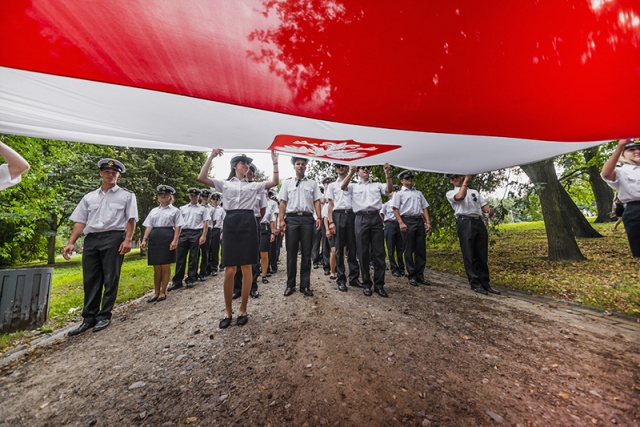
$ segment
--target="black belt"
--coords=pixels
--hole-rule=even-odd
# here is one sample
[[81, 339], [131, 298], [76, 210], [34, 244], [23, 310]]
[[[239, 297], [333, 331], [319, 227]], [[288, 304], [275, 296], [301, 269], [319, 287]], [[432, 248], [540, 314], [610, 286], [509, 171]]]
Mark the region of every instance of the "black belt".
[[416, 216], [404, 215], [400, 217], [404, 220], [419, 220], [423, 218], [423, 216]]
[[309, 212], [290, 212], [285, 214], [288, 216], [313, 216], [313, 214]]
[[629, 201], [631, 202], [627, 202], [626, 205], [640, 205], [640, 201]]
[[126, 231], [124, 230], [110, 230], [106, 231], [98, 232], [93, 232], [87, 234], [99, 235], [117, 233], [123, 233]]
[[334, 209], [333, 212], [336, 213], [346, 213], [346, 214], [354, 212], [350, 209]]
[[461, 220], [481, 220], [481, 217], [477, 216], [463, 215], [458, 215], [456, 218], [456, 219]]
[[362, 211], [356, 212], [356, 215], [379, 215], [379, 211], [373, 210], [369, 210], [371, 211]]
[[397, 220], [393, 219], [395, 220], [386, 220], [383, 222], [388, 223], [397, 223]]

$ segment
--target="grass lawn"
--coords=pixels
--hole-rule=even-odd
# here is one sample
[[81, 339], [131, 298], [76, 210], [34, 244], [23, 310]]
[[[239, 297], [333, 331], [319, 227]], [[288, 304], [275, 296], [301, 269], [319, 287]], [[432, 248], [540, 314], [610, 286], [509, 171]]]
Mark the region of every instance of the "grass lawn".
[[[507, 224], [499, 226], [497, 233], [490, 236], [489, 265], [492, 283], [510, 288], [517, 289], [625, 314], [640, 317], [640, 283], [637, 276], [639, 262], [631, 256], [626, 235], [621, 225], [616, 233], [612, 232], [613, 223], [593, 224], [594, 228], [602, 234], [604, 238], [590, 239], [578, 239], [578, 244], [587, 261], [578, 262], [552, 262], [547, 260], [547, 240], [543, 222]], [[455, 242], [450, 245], [427, 246], [427, 268], [439, 271], [465, 276], [459, 244]]]

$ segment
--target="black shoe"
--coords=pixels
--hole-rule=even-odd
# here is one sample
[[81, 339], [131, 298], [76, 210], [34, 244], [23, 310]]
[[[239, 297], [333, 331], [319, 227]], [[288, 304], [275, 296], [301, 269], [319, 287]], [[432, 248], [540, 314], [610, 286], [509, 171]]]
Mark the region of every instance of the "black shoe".
[[202, 282], [206, 281], [206, 278], [205, 277], [201, 275], [202, 276], [198, 276], [197, 280]]
[[306, 289], [302, 289], [301, 292], [302, 292], [304, 296], [313, 297], [314, 295], [312, 291], [308, 288], [304, 288]]
[[96, 323], [87, 322], [83, 322], [79, 327], [70, 331], [69, 330], [68, 336], [73, 336], [78, 335], [92, 328], [95, 324]]
[[167, 291], [171, 291], [183, 288], [183, 287], [182, 283], [178, 283], [174, 282], [167, 288]]
[[431, 285], [431, 283], [422, 277], [417, 277], [416, 280], [419, 284], [421, 284], [429, 286]]
[[212, 271], [210, 275], [213, 277], [217, 276], [218, 274], [218, 272], [216, 271]]
[[147, 303], [152, 303], [157, 301], [158, 299], [159, 298], [155, 296], [147, 300]]
[[393, 273], [392, 271], [392, 276], [395, 277], [401, 277], [401, 274], [399, 272], [395, 271]]
[[360, 280], [354, 279], [356, 280], [349, 281], [349, 286], [361, 288], [362, 286], [362, 284], [358, 281]]
[[327, 276], [331, 274], [330, 271], [325, 270], [324, 273], [325, 276]]
[[98, 332], [106, 328], [110, 325], [110, 319], [101, 319], [96, 323], [92, 330], [94, 332]]
[[186, 282], [186, 288], [193, 288], [195, 286], [194, 282]]
[[331, 275], [333, 276], [328, 277], [331, 279], [329, 280], [334, 280], [338, 277]]
[[347, 292], [348, 290], [348, 289], [344, 283], [340, 283], [339, 285], [338, 283], [338, 290], [342, 292]]
[[241, 297], [241, 291], [239, 290], [233, 290], [232, 299], [234, 300]]
[[483, 286], [484, 290], [491, 294], [500, 295], [501, 295], [501, 292], [491, 287], [490, 285], [485, 285], [487, 286]]
[[285, 297], [288, 296], [292, 295], [295, 291], [295, 289], [293, 288], [289, 288], [289, 287], [285, 289], [284, 295]]
[[418, 286], [418, 283], [416, 279], [411, 278], [410, 280], [409, 278], [409, 284], [413, 286]]
[[236, 324], [239, 326], [242, 326], [247, 324], [248, 322], [248, 317], [245, 313], [245, 315], [238, 316]]
[[251, 289], [250, 292], [250, 296], [253, 298], [258, 298], [259, 296], [258, 290], [256, 289]]
[[484, 289], [481, 287], [473, 287], [472, 290], [477, 293], [483, 294], [484, 295], [488, 295], [488, 292]]
[[219, 327], [220, 329], [224, 329], [230, 326], [231, 325], [232, 317], [222, 319], [219, 323]]
[[315, 269], [319, 268], [321, 266], [318, 264], [314, 264], [313, 267]]
[[364, 287], [363, 290], [363, 294], [368, 297], [372, 296], [372, 292], [371, 288]]
[[381, 289], [376, 289], [375, 291], [379, 296], [384, 297], [388, 297], [388, 295], [384, 289], [380, 288]]

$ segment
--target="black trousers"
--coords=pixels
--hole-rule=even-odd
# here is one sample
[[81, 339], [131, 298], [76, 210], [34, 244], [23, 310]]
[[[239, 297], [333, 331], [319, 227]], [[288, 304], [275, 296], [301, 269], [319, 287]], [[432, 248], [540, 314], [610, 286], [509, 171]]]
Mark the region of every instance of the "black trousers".
[[269, 264], [271, 272], [274, 273], [278, 271], [278, 264], [280, 255], [280, 251], [282, 246], [282, 233], [279, 233], [271, 243], [269, 255]]
[[209, 257], [208, 262], [207, 273], [217, 272], [218, 270], [220, 249], [220, 240], [221, 228], [217, 228], [213, 227], [215, 228], [210, 229], [211, 239], [209, 249]]
[[329, 241], [326, 236], [326, 229], [323, 220], [321, 227], [322, 239], [322, 264], [325, 272], [330, 272], [330, 261], [331, 247]]
[[373, 261], [374, 272], [373, 285], [375, 289], [383, 289], [384, 285], [385, 267], [384, 232], [381, 219], [377, 212], [370, 214], [356, 214], [355, 219], [355, 229], [357, 252], [360, 263], [360, 271], [362, 279], [362, 286], [365, 288], [371, 288], [372, 284], [370, 273], [370, 262]]
[[407, 232], [402, 232], [404, 251], [404, 259], [407, 271], [407, 277], [410, 279], [423, 279], [424, 272], [426, 264], [426, 237], [425, 224], [422, 217], [403, 217], [403, 221], [407, 227]]
[[460, 242], [464, 265], [468, 280], [472, 288], [487, 286], [490, 282], [488, 264], [488, 234], [482, 219], [460, 218], [456, 219], [457, 232]]
[[205, 277], [209, 273], [207, 269], [209, 265], [209, 254], [211, 243], [212, 236], [211, 235], [211, 228], [209, 228], [207, 234], [206, 239], [204, 244], [200, 246], [200, 259], [199, 276]]
[[313, 264], [316, 265], [320, 264], [322, 261], [322, 226], [320, 230], [314, 230], [311, 255]]
[[336, 231], [335, 239], [336, 255], [336, 282], [339, 284], [346, 284], [346, 275], [344, 257], [345, 246], [349, 270], [349, 283], [359, 279], [360, 273], [356, 245], [355, 220], [355, 214], [351, 212], [338, 211], [334, 210], [333, 215], [334, 224]]
[[122, 263], [125, 255], [119, 255], [119, 248], [125, 237], [125, 231], [108, 231], [99, 233], [89, 233], [85, 238], [82, 259], [84, 298], [84, 303], [82, 315], [86, 322], [93, 323], [99, 320], [111, 318], [114, 305], [116, 300]]
[[623, 219], [623, 223], [628, 239], [628, 240], [633, 257], [640, 258], [640, 200], [627, 203], [622, 217]]
[[391, 273], [397, 273], [404, 274], [405, 267], [403, 259], [403, 241], [400, 230], [399, 225], [397, 221], [386, 221], [384, 224], [384, 234], [387, 250], [387, 254], [389, 261]]
[[182, 229], [179, 239], [177, 249], [176, 270], [171, 282], [177, 283], [181, 283], [185, 276], [185, 270], [187, 266], [187, 255], [188, 257], [188, 269], [186, 281], [188, 283], [192, 283], [196, 281], [200, 248], [199, 241], [203, 229]]
[[297, 266], [297, 258], [298, 250], [301, 249], [300, 278], [300, 289], [310, 289], [311, 257], [311, 253], [315, 223], [313, 216], [306, 216], [288, 215], [285, 219], [286, 226], [285, 237], [287, 248], [287, 288], [296, 288]]

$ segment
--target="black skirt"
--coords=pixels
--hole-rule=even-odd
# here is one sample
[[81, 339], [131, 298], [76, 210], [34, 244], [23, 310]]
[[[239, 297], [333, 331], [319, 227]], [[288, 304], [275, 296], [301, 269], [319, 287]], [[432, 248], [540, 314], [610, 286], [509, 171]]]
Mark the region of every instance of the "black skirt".
[[227, 212], [223, 225], [222, 250], [222, 259], [225, 266], [231, 266], [252, 265], [258, 263], [258, 253], [259, 239], [257, 222], [253, 210], [231, 210]]
[[170, 244], [174, 237], [174, 227], [153, 227], [149, 235], [148, 244], [148, 265], [162, 265], [171, 264], [176, 262], [176, 250], [170, 250]]

